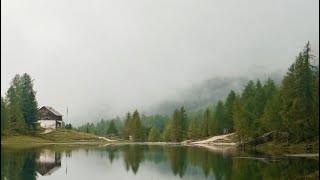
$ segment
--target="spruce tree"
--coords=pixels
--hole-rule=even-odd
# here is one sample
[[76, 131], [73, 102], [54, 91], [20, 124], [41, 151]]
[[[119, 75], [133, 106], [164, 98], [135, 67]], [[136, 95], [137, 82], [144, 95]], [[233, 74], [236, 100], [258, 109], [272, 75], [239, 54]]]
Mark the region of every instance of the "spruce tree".
[[36, 93], [33, 88], [33, 80], [32, 80], [30, 75], [25, 73], [21, 76], [21, 101], [21, 108], [24, 118], [25, 121], [28, 127], [29, 128], [33, 128], [34, 131], [35, 129], [35, 122], [37, 122], [38, 115], [37, 106], [38, 106], [37, 103], [35, 96]]
[[130, 128], [131, 120], [131, 115], [129, 111], [126, 115], [126, 118], [124, 122], [123, 134], [123, 138], [128, 140], [130, 135], [131, 127]]
[[158, 142], [160, 137], [160, 133], [159, 132], [155, 126], [153, 126], [150, 131], [149, 133], [148, 140], [150, 142]]
[[204, 137], [208, 137], [209, 135], [209, 123], [211, 120], [211, 112], [209, 108], [207, 108], [204, 114], [204, 118], [202, 124], [202, 136]]
[[140, 118], [139, 112], [136, 110], [135, 110], [132, 116], [132, 123], [133, 127], [132, 125], [133, 131], [133, 141], [137, 142], [141, 142], [144, 141], [144, 129], [142, 124]]
[[186, 139], [187, 137], [188, 125], [188, 121], [186, 111], [184, 107], [182, 106], [180, 109], [180, 114], [179, 118], [181, 129], [181, 140]]
[[313, 72], [313, 67], [314, 67], [311, 63], [312, 58], [310, 46], [309, 41], [304, 49], [298, 56], [294, 64], [289, 68], [287, 73], [282, 82], [282, 99], [281, 97], [282, 107], [281, 116], [287, 129], [292, 135], [298, 139], [303, 140], [309, 139], [313, 136], [317, 135], [319, 131], [319, 126], [317, 127], [318, 121], [317, 123], [318, 118], [315, 116], [316, 112], [316, 95], [315, 91], [317, 91], [316, 86], [316, 76]]
[[224, 107], [225, 105], [225, 110], [226, 114], [225, 117], [226, 127], [230, 133], [231, 132], [232, 132], [234, 128], [233, 112], [235, 100], [236, 100], [236, 93], [232, 90], [231, 90], [227, 97], [226, 101]]
[[3, 98], [1, 96], [1, 135], [6, 134], [4, 133], [10, 131], [10, 123], [7, 104]]
[[108, 135], [117, 135], [118, 133], [118, 131], [115, 125], [114, 120], [112, 120], [109, 125], [107, 132]]
[[197, 120], [194, 118], [193, 118], [189, 126], [188, 131], [188, 138], [191, 139], [197, 139], [199, 138], [201, 134], [200, 135], [200, 130]]

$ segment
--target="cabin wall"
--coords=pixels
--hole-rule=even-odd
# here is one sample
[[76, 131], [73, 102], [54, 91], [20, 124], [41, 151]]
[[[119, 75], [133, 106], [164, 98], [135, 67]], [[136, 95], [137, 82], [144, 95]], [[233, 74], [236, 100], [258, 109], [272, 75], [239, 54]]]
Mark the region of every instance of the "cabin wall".
[[45, 128], [57, 129], [56, 128], [56, 120], [39, 120], [38, 122], [40, 123], [40, 127]]
[[45, 150], [41, 152], [37, 161], [37, 162], [44, 163], [55, 163], [56, 159], [55, 156], [55, 152], [53, 152], [49, 150]]
[[39, 110], [40, 116], [40, 120], [62, 120], [62, 116], [57, 116], [47, 109], [45, 108], [43, 108]]

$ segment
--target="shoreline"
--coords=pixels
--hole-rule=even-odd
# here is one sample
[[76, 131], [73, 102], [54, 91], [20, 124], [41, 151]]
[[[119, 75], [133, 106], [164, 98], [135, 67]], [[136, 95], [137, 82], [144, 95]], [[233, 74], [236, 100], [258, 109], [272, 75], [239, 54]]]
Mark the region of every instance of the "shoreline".
[[134, 142], [126, 140], [118, 139], [110, 139], [105, 137], [101, 137], [86, 133], [81, 133], [74, 131], [56, 131], [43, 135], [38, 135], [34, 136], [28, 135], [9, 135], [1, 137], [1, 145], [18, 145], [20, 144], [24, 146], [33, 145], [39, 146], [44, 145], [95, 145], [99, 146], [116, 145], [164, 145], [190, 146], [203, 147], [213, 149], [225, 149], [229, 148], [233, 149], [254, 150], [265, 152], [269, 154], [283, 154], [288, 153], [290, 154], [295, 153], [304, 154], [315, 153], [319, 153], [319, 140], [309, 141], [311, 142], [290, 143], [286, 143], [278, 141], [276, 139], [254, 146], [250, 146], [243, 148], [241, 147], [236, 134], [232, 133], [223, 135], [213, 136], [206, 139], [192, 140], [188, 140], [181, 142]]

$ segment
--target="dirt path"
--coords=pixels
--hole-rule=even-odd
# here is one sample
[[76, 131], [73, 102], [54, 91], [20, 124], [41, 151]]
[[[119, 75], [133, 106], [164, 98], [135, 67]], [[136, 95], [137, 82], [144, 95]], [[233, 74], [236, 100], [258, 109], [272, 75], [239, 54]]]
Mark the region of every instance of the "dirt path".
[[114, 140], [103, 137], [98, 137], [99, 139], [103, 139], [107, 141], [112, 142], [113, 142], [118, 140]]
[[53, 129], [47, 129], [43, 132], [38, 134], [47, 134], [53, 131], [51, 130]]
[[215, 136], [214, 136], [205, 140], [200, 141], [190, 142], [190, 144], [205, 144], [222, 145], [230, 145], [235, 146], [236, 144], [236, 142], [232, 142], [232, 137], [235, 136], [235, 133], [232, 133], [223, 135]]

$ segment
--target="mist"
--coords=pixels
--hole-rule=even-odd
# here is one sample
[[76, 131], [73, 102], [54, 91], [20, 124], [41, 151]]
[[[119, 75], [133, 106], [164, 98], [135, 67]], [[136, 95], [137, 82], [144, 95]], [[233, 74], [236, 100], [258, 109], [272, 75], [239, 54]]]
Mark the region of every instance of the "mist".
[[303, 48], [307, 41], [310, 41], [315, 55], [319, 55], [319, 0], [241, 1], [236, 0], [224, 1], [165, 0], [157, 1], [140, 0], [134, 1], [127, 0], [107, 1], [100, 0], [90, 1], [68, 0], [45, 1], [37, 0], [11, 0], [1, 2], [2, 7], [1, 22], [1, 95], [4, 96], [15, 74], [26, 72], [32, 76], [39, 106], [47, 105], [53, 107], [66, 117], [67, 106], [69, 110], [68, 123], [79, 124], [105, 117], [123, 116], [127, 112], [136, 109], [151, 113], [158, 113], [152, 107], [179, 97], [183, 93], [213, 78], [249, 77], [279, 72], [283, 74]]

